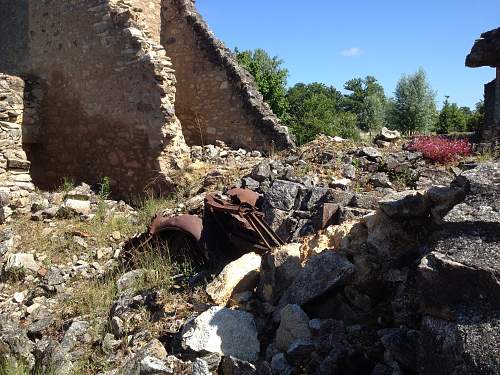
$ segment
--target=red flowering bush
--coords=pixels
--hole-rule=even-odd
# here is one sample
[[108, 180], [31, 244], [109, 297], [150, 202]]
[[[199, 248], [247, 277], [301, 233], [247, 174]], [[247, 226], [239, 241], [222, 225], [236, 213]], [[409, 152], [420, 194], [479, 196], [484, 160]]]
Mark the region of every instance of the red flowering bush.
[[421, 152], [425, 158], [438, 163], [446, 163], [457, 159], [458, 157], [470, 155], [472, 151], [472, 147], [469, 141], [465, 139], [452, 140], [443, 137], [433, 136], [422, 136], [414, 139], [409, 143], [407, 149]]

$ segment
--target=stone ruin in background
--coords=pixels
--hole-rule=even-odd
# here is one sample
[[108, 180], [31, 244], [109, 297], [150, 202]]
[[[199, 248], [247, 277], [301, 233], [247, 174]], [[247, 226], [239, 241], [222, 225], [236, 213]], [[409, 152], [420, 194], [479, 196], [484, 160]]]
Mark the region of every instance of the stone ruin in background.
[[183, 166], [189, 154], [188, 146], [208, 144], [221, 140], [231, 146], [264, 151], [292, 146], [293, 142], [286, 129], [263, 101], [250, 74], [238, 66], [231, 53], [213, 34], [196, 10], [193, 0], [0, 0], [0, 125], [2, 146], [0, 152], [0, 190], [4, 204], [24, 205], [22, 201], [34, 188], [53, 189], [66, 177], [96, 185], [104, 176], [111, 177], [113, 193], [123, 197], [143, 195], [147, 186], [161, 187], [168, 172]]
[[466, 66], [474, 68], [488, 66], [492, 67], [496, 69], [496, 79], [485, 85], [485, 92], [484, 96], [485, 106], [485, 125], [479, 130], [478, 137], [480, 142], [489, 144], [500, 142], [500, 27], [482, 34], [480, 39], [476, 41], [470, 53], [466, 59]]

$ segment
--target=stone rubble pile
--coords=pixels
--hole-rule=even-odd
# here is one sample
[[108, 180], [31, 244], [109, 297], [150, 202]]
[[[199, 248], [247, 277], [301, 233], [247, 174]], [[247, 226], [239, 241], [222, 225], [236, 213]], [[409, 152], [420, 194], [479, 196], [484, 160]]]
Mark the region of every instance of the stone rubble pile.
[[[46, 225], [42, 233], [55, 243], [61, 242], [72, 248], [73, 256], [53, 254], [60, 261], [49, 260], [48, 255], [40, 249], [22, 247], [18, 246], [19, 236], [7, 225], [0, 227], [0, 355], [7, 358], [16, 358], [32, 369], [35, 364], [42, 370], [60, 374], [68, 374], [83, 354], [83, 348], [94, 343], [96, 338], [90, 326], [107, 322], [105, 317], [92, 318], [88, 317], [71, 317], [65, 320], [63, 329], [58, 327], [58, 311], [75, 292], [75, 285], [84, 280], [97, 280], [120, 266], [120, 253], [124, 238], [117, 232], [112, 234], [113, 245], [108, 247], [96, 247], [95, 239], [89, 238], [87, 234], [70, 230], [61, 236], [53, 234], [60, 219], [70, 217], [76, 220], [90, 221], [97, 214], [111, 215], [132, 221], [136, 221], [136, 211], [123, 202], [105, 200], [92, 191], [88, 185], [82, 184], [67, 192], [41, 193], [33, 197], [31, 220], [41, 222]], [[108, 339], [103, 346], [109, 348], [116, 347], [116, 341]]]
[[76, 216], [87, 221], [92, 220], [95, 216], [98, 210], [100, 204], [104, 204], [106, 208], [106, 214], [109, 215], [117, 213], [126, 216], [133, 216], [136, 214], [134, 209], [123, 201], [115, 201], [105, 197], [101, 197], [93, 191], [89, 185], [84, 183], [65, 192], [43, 192], [32, 199], [31, 214], [31, 219], [35, 221], [45, 221], [50, 222], [51, 219], [74, 217]]
[[222, 141], [218, 141], [215, 145], [195, 146], [191, 146], [191, 159], [194, 161], [198, 161], [211, 162], [215, 164], [228, 164], [237, 163], [248, 160], [259, 160], [262, 156], [261, 151], [248, 151], [241, 148], [237, 150], [234, 150], [229, 147]]
[[[500, 292], [497, 281], [500, 271], [500, 161], [462, 166], [432, 174], [426, 172], [432, 168], [415, 152], [390, 150], [392, 146], [342, 148], [334, 158], [319, 142], [301, 157], [291, 154], [280, 160], [240, 150], [230, 151], [223, 145], [192, 148], [192, 158], [201, 162], [227, 164], [243, 162], [254, 166], [239, 182], [261, 193], [260, 205], [268, 222], [288, 244], [262, 254], [249, 253], [225, 265], [204, 284], [196, 282], [204, 297], [184, 305], [168, 298], [166, 289], [138, 289], [148, 270], [144, 268], [128, 269], [116, 281], [116, 295], [106, 316], [69, 316], [57, 324], [56, 306], [64, 305], [78, 287], [75, 281], [100, 279], [119, 267], [123, 236], [112, 233], [113, 245], [101, 249], [83, 233], [69, 232], [66, 236], [79, 253], [47, 267], [45, 256], [29, 248], [17, 246], [18, 238], [12, 226], [0, 227], [0, 354], [23, 360], [30, 367], [67, 375], [88, 350], [98, 350], [106, 362], [97, 373], [107, 375], [184, 374], [262, 375], [295, 374], [403, 374], [468, 373], [495, 374], [500, 372], [498, 326]], [[84, 183], [65, 192], [38, 193], [31, 196], [31, 220], [46, 226], [44, 231], [49, 237], [60, 219], [73, 218], [88, 222], [98, 215], [118, 215], [134, 223], [137, 213], [131, 206], [97, 195]], [[351, 183], [342, 188], [335, 182], [340, 176], [300, 172], [305, 165], [345, 172], [352, 166]], [[417, 174], [402, 184], [395, 178], [401, 170]], [[184, 210], [203, 204], [196, 196], [182, 205]], [[101, 334], [92, 329], [98, 324], [108, 327]], [[163, 324], [160, 332], [151, 329], [153, 324]], [[22, 280], [14, 289], [8, 280]], [[420, 182], [426, 188], [415, 191]], [[387, 134], [383, 142], [393, 142]]]
[[[320, 147], [323, 140], [319, 139], [317, 149], [314, 143], [310, 146], [313, 150], [306, 160], [293, 155], [281, 160], [265, 159], [255, 166], [251, 173], [241, 179], [240, 185], [263, 194], [262, 207], [268, 224], [286, 241], [295, 241], [333, 224], [341, 224], [366, 215], [375, 211], [381, 198], [391, 193], [416, 189], [426, 189], [435, 184], [444, 185], [450, 184], [456, 174], [460, 173], [460, 168], [449, 170], [432, 166], [432, 172], [420, 153], [403, 150], [384, 153], [373, 147], [364, 147], [344, 148], [336, 151], [335, 155], [330, 151]], [[311, 173], [301, 174], [301, 167], [312, 165], [323, 170], [339, 170], [343, 175], [334, 177], [320, 174], [313, 167]]]
[[[434, 187], [424, 192], [410, 191], [390, 194], [378, 202], [378, 208], [368, 215], [336, 225], [260, 256], [251, 253], [229, 264], [206, 288], [215, 305], [205, 305], [184, 324], [167, 350], [177, 358], [151, 355], [151, 362], [166, 370], [158, 373], [209, 374], [409, 374], [455, 373], [452, 369], [459, 369], [459, 373], [496, 374], [500, 369], [496, 314], [499, 294], [495, 277], [499, 254], [499, 223], [500, 163], [495, 162], [463, 172], [451, 185]], [[148, 372], [123, 368], [107, 373], [140, 374]], [[132, 356], [134, 361], [143, 360], [143, 351]], [[285, 194], [280, 202], [285, 206], [289, 196]], [[260, 257], [260, 267], [251, 266]], [[183, 366], [182, 372], [175, 372], [175, 366]]]

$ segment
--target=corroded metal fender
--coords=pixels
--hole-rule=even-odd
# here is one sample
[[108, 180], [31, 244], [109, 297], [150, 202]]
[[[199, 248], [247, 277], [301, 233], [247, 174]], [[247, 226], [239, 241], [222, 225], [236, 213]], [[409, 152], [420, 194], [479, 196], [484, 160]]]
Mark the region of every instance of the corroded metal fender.
[[[235, 257], [251, 251], [263, 253], [275, 247], [282, 246], [284, 242], [269, 226], [264, 219], [264, 214], [256, 207], [261, 195], [248, 189], [236, 188], [227, 192], [228, 198], [212, 193], [207, 194], [205, 198], [205, 207], [203, 219], [194, 215], [184, 215], [169, 217], [158, 214], [154, 217], [145, 233], [132, 238], [124, 245], [123, 252], [125, 261], [133, 261], [133, 254], [157, 247], [162, 241], [166, 241], [173, 234], [180, 233], [191, 239], [196, 249], [190, 249], [191, 254], [184, 254], [190, 258], [196, 259], [199, 264], [201, 258], [208, 262], [211, 257]], [[170, 255], [180, 249], [169, 249]]]
[[180, 231], [190, 235], [199, 243], [203, 229], [203, 223], [202, 219], [197, 216], [193, 215], [183, 215], [171, 217], [165, 217], [159, 213], [152, 221], [149, 227], [149, 233], [153, 236], [165, 231]]

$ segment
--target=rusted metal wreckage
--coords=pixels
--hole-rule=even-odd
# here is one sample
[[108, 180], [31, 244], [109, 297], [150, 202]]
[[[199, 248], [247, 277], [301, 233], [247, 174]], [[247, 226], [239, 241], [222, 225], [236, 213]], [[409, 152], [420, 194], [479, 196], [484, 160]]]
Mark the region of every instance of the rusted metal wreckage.
[[275, 247], [281, 246], [285, 243], [271, 228], [264, 220], [264, 215], [258, 207], [258, 202], [261, 196], [252, 190], [241, 188], [230, 189], [224, 196], [214, 193], [207, 194], [204, 201], [204, 213], [202, 218], [196, 215], [184, 215], [168, 217], [158, 213], [151, 222], [147, 231], [130, 239], [124, 246], [124, 257], [127, 262], [134, 262], [134, 257], [152, 248], [159, 248], [169, 252], [171, 258], [178, 261], [188, 260], [195, 265], [203, 265], [216, 262], [222, 259], [235, 259], [244, 254], [252, 251], [261, 254]]

